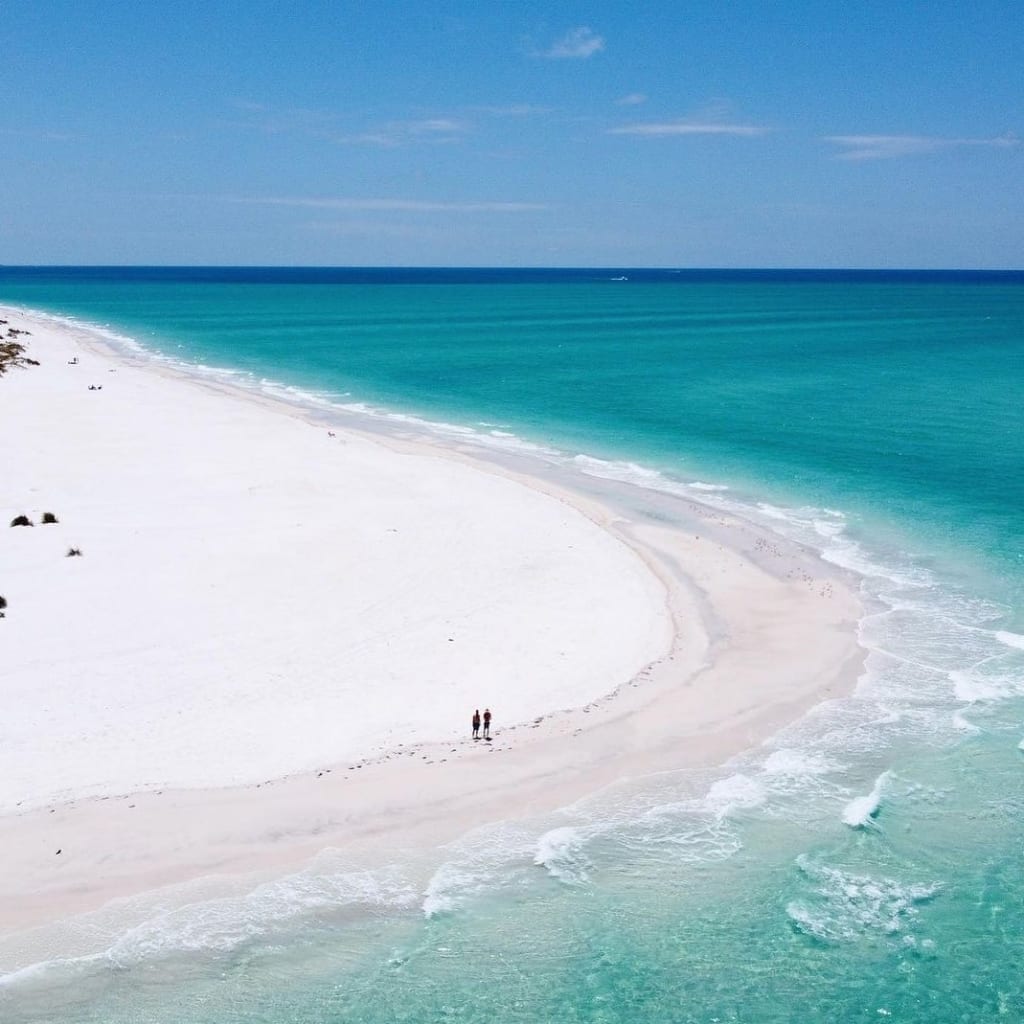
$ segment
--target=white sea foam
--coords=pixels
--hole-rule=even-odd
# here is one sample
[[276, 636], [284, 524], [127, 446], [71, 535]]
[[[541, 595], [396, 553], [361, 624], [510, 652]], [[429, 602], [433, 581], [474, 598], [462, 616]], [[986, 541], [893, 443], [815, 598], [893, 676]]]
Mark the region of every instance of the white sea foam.
[[879, 703], [878, 708], [881, 713], [879, 717], [873, 719], [872, 724], [877, 725], [886, 725], [895, 724], [901, 721], [904, 716], [904, 712], [896, 708]]
[[767, 794], [761, 782], [743, 773], [739, 773], [717, 781], [713, 784], [704, 800], [704, 804], [719, 820], [732, 815], [735, 811], [755, 808], [765, 803]]
[[[828, 799], [838, 790], [838, 784], [827, 776], [842, 770], [843, 763], [819, 750], [799, 746], [800, 734], [798, 729], [790, 729], [785, 737], [787, 744], [771, 752], [760, 766], [760, 779], [765, 787], [767, 812], [774, 817], [781, 814], [788, 818], [801, 815], [811, 802], [821, 797]], [[809, 741], [815, 742], [811, 735], [804, 733]]]
[[885, 788], [892, 776], [890, 771], [886, 771], [878, 776], [870, 793], [851, 800], [844, 809], [842, 817], [843, 822], [852, 828], [864, 827], [870, 824], [877, 816], [880, 810]]
[[453, 912], [466, 902], [486, 891], [498, 888], [501, 882], [509, 880], [511, 858], [459, 855], [441, 864], [433, 874], [423, 892], [421, 906], [423, 916], [428, 919]]
[[772, 752], [766, 760], [762, 770], [770, 776], [818, 776], [834, 770], [835, 766], [827, 757], [819, 753], [805, 750], [789, 748], [781, 748]]
[[6, 307], [21, 315], [39, 320], [52, 325], [101, 338], [120, 350], [126, 350], [138, 355], [150, 356], [154, 354], [153, 350], [142, 345], [134, 338], [116, 332], [107, 325], [84, 321], [75, 317], [54, 314], [34, 308], [10, 305]]
[[0, 989], [11, 988], [22, 985], [36, 983], [44, 980], [48, 975], [57, 974], [63, 971], [72, 971], [97, 962], [108, 963], [106, 953], [93, 956], [70, 958], [61, 958], [33, 963], [19, 969], [0, 975]]
[[849, 534], [849, 519], [839, 510], [808, 506], [789, 508], [766, 502], [757, 502], [750, 508], [734, 507], [739, 514], [759, 518], [788, 538], [819, 549], [824, 560], [868, 579], [880, 579], [901, 587], [916, 588], [928, 587], [934, 584], [934, 576], [907, 556], [889, 555], [881, 561]]
[[976, 734], [980, 732], [980, 728], [970, 721], [958, 711], [952, 715], [952, 722], [953, 728], [961, 732], [971, 734]]
[[478, 429], [461, 424], [432, 420], [423, 417], [382, 408], [358, 401], [341, 403], [331, 401], [332, 406], [340, 411], [394, 426], [398, 425], [416, 430], [428, 435], [456, 440], [490, 450], [537, 456], [549, 459], [559, 459], [565, 457], [558, 449], [529, 441], [509, 431]]
[[786, 908], [787, 914], [799, 930], [820, 940], [830, 942], [853, 941], [870, 932], [893, 935], [901, 931], [905, 924], [917, 916], [917, 906], [933, 897], [940, 887], [937, 883], [912, 883], [860, 874], [817, 863], [804, 854], [797, 858], [798, 869], [815, 887], [814, 895], [805, 899], [792, 901]]
[[538, 841], [533, 864], [545, 867], [551, 876], [566, 884], [577, 885], [588, 881], [588, 870], [591, 866], [583, 851], [588, 837], [579, 827], [563, 826], [544, 833]]
[[698, 480], [687, 482], [673, 479], [660, 471], [629, 461], [611, 461], [583, 454], [575, 454], [570, 461], [577, 470], [589, 476], [616, 481], [678, 497], [693, 497], [695, 491], [701, 501], [714, 507], [725, 507], [719, 495], [730, 490], [729, 485]]
[[661, 472], [630, 462], [615, 462], [597, 458], [583, 454], [578, 454], [573, 457], [572, 461], [578, 469], [587, 475], [630, 483], [657, 489], [669, 490], [672, 484]]
[[953, 686], [953, 691], [957, 700], [967, 703], [983, 703], [999, 701], [1024, 693], [1024, 672], [1012, 669], [1004, 670], [990, 662], [984, 662], [968, 669], [950, 672], [948, 677]]
[[422, 907], [423, 915], [428, 919], [440, 914], [448, 913], [454, 909], [460, 897], [464, 897], [468, 889], [480, 890], [480, 875], [451, 864], [446, 863], [432, 876], [423, 895]]
[[673, 863], [702, 863], [726, 860], [743, 847], [737, 827], [727, 820], [712, 813], [703, 797], [657, 804], [644, 810], [637, 809], [627, 813], [608, 836], [609, 841], [622, 847], [627, 860], [632, 859], [632, 853], [637, 850], [647, 856], [662, 848]]
[[756, 507], [761, 514], [769, 518], [786, 522], [797, 522], [801, 521], [793, 514], [792, 510], [787, 510], [766, 502], [759, 502]]
[[1024, 635], [1008, 631], [1002, 630], [995, 633], [996, 638], [1006, 646], [1020, 650], [1024, 650]]
[[882, 562], [868, 553], [864, 546], [842, 531], [836, 533], [822, 551], [822, 558], [826, 561], [869, 578], [879, 578], [902, 587], [915, 588], [924, 588], [934, 585], [934, 578], [931, 573], [902, 559], [895, 563]]
[[133, 928], [118, 939], [107, 953], [113, 962], [122, 965], [182, 951], [229, 951], [250, 940], [270, 935], [288, 922], [325, 913], [338, 913], [341, 909], [376, 908], [399, 909], [415, 906], [416, 889], [399, 869], [390, 868], [379, 871], [360, 871], [329, 875], [305, 872], [268, 883], [241, 897], [227, 897], [185, 906], [160, 915]]
[[48, 974], [63, 975], [97, 965], [125, 968], [181, 954], [230, 952], [253, 940], [271, 940], [275, 934], [289, 934], [299, 924], [324, 916], [380, 910], [396, 911], [416, 907], [417, 891], [401, 869], [391, 866], [373, 871], [320, 873], [311, 869], [268, 882], [247, 893], [169, 905], [153, 904], [139, 922], [126, 927], [118, 924], [118, 916], [139, 905], [135, 900], [124, 901], [119, 911], [117, 903], [75, 922], [75, 930], [100, 946], [80, 956], [37, 962], [0, 977], [0, 987], [31, 983]]
[[536, 838], [523, 823], [506, 822], [472, 831], [447, 848], [448, 857], [434, 872], [423, 891], [421, 909], [426, 918], [453, 912], [466, 902], [484, 892], [512, 884], [521, 884], [526, 877], [521, 868], [536, 855]]
[[829, 520], [819, 519], [814, 519], [812, 525], [816, 532], [822, 537], [828, 539], [832, 539], [842, 534], [846, 527], [845, 522], [841, 519], [833, 519]]
[[294, 404], [321, 409], [334, 409], [338, 407], [337, 401], [328, 393], [317, 392], [267, 379], [263, 379], [258, 382], [260, 390], [268, 396]]

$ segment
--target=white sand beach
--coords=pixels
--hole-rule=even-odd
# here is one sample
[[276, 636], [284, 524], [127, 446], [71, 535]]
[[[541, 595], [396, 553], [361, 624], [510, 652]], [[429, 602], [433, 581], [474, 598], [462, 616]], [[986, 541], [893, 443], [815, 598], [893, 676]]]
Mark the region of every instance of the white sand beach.
[[[23, 929], [98, 908], [107, 900], [190, 879], [291, 866], [327, 847], [442, 841], [475, 824], [557, 806], [624, 777], [690, 764], [714, 764], [764, 738], [817, 701], [850, 688], [859, 668], [858, 599], [837, 569], [755, 526], [691, 502], [679, 527], [627, 522], [615, 509], [462, 452], [325, 425], [293, 408], [105, 349], [95, 335], [9, 308], [0, 317], [32, 333], [21, 339], [39, 366], [11, 368], [0, 380], [0, 590], [7, 602], [0, 635], [0, 944]], [[494, 741], [473, 743], [469, 715], [487, 706], [495, 712]], [[6, 525], [23, 514], [33, 526]]]

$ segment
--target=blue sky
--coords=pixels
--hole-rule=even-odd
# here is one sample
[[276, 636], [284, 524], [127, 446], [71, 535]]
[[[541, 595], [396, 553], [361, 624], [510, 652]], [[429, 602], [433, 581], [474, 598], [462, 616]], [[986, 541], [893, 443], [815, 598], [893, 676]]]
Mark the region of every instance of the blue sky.
[[921, 0], [626, 2], [271, 0], [3, 0], [0, 78], [0, 263], [818, 267], [1023, 267], [1024, 250], [1024, 2]]

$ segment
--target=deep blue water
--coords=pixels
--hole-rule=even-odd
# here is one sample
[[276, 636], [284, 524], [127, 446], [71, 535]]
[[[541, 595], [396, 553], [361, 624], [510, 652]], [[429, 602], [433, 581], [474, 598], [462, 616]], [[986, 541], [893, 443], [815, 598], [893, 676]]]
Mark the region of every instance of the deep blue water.
[[[854, 697], [819, 710], [764, 747], [713, 770], [642, 780], [542, 821], [506, 823], [415, 864], [398, 859], [369, 875], [338, 863], [221, 906], [197, 904], [125, 937], [112, 929], [107, 957], [0, 988], [14, 1019], [116, 1021], [740, 1021], [1024, 1019], [1020, 964], [1024, 931], [1024, 459], [1024, 272], [978, 272], [157, 268], [0, 268], [0, 299], [96, 324], [177, 361], [233, 371], [237, 384], [287, 395], [329, 416], [331, 403], [357, 409], [394, 429], [435, 429], [546, 460], [544, 465], [614, 477], [671, 494], [696, 495], [767, 522], [863, 574], [868, 671]], [[854, 800], [874, 793], [875, 814], [855, 828], [842, 821]]]

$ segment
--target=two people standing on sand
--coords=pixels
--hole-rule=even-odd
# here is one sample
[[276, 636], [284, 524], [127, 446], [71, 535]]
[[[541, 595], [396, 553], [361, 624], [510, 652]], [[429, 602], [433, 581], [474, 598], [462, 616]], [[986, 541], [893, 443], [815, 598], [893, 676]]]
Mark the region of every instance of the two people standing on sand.
[[[480, 739], [481, 717], [479, 709], [475, 709], [472, 719], [472, 735], [474, 740]], [[490, 727], [492, 716], [490, 709], [485, 709], [482, 720], [483, 724], [483, 738], [488, 741], [491, 739], [490, 732]]]

